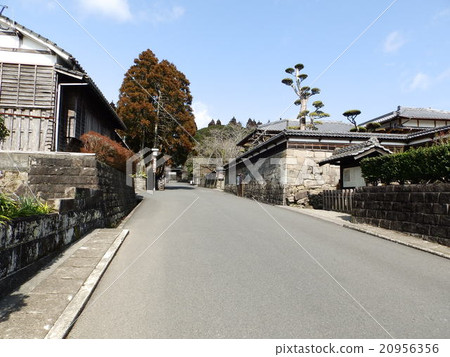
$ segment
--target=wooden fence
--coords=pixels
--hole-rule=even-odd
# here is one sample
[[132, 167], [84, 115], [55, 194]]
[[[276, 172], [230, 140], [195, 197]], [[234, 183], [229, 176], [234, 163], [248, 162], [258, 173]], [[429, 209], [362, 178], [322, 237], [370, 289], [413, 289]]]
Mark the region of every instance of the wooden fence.
[[345, 189], [341, 190], [323, 190], [323, 206], [324, 210], [328, 210], [347, 213], [351, 213], [353, 206], [353, 201], [354, 189]]

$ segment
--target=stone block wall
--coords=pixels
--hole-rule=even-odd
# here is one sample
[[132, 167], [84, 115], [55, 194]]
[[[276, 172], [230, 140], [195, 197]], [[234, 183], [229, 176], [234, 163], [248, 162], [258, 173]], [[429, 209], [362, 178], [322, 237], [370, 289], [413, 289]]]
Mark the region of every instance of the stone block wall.
[[[235, 170], [236, 176], [241, 175], [242, 188], [239, 194], [245, 197], [255, 199], [259, 201], [274, 204], [283, 204], [285, 199], [284, 196], [284, 191], [286, 183], [286, 168], [285, 151], [275, 151], [263, 157], [253, 159], [246, 165], [243, 163], [238, 164]], [[226, 173], [225, 191], [238, 194], [238, 188], [236, 184], [236, 179], [235, 174]]]
[[[258, 159], [261, 164], [257, 167], [259, 176], [255, 178], [251, 171], [244, 165], [238, 165], [236, 173], [248, 178], [243, 185], [243, 196], [254, 198], [259, 201], [275, 204], [288, 204], [295, 203], [307, 197], [307, 192], [335, 188], [339, 180], [340, 175], [339, 171], [339, 167], [329, 165], [319, 166], [318, 162], [333, 154], [331, 151], [325, 151], [301, 149], [285, 149], [285, 150], [273, 153], [269, 157], [254, 159], [253, 165], [258, 165]], [[237, 194], [236, 183], [230, 181], [226, 183], [225, 191]]]
[[294, 149], [288, 149], [286, 154], [287, 160], [287, 183], [289, 186], [302, 187], [306, 189], [322, 188], [325, 186], [330, 187], [334, 187], [338, 184], [340, 176], [339, 166], [329, 165], [319, 166], [319, 162], [331, 156], [333, 152], [322, 150]]
[[37, 196], [47, 200], [56, 200], [64, 198], [70, 198], [75, 199], [76, 189], [100, 190], [101, 195], [98, 201], [105, 218], [105, 226], [114, 226], [135, 206], [136, 202], [134, 188], [126, 185], [126, 174], [96, 160], [95, 154], [64, 153], [21, 153], [0, 153], [0, 189], [4, 192], [13, 192], [20, 195], [30, 194], [30, 189]]
[[89, 197], [65, 200], [66, 204], [72, 200], [72, 204], [61, 205], [62, 212], [39, 216], [26, 217], [13, 220], [0, 228], [0, 287], [8, 284], [7, 278], [12, 276], [18, 271], [53, 253], [61, 251], [66, 246], [77, 240], [94, 229], [105, 226], [105, 217], [98, 203], [101, 198], [101, 191], [93, 191]]
[[354, 207], [352, 211], [352, 221], [359, 223], [364, 223], [398, 231], [412, 233], [426, 239], [450, 246], [450, 184], [429, 184], [427, 185], [398, 185], [363, 187], [356, 189], [354, 196]]
[[30, 160], [28, 174], [28, 182], [34, 193], [46, 200], [54, 198], [71, 197], [73, 194], [73, 188], [88, 188], [95, 189], [99, 188], [98, 163], [94, 154], [58, 154], [54, 155], [30, 155]]
[[97, 161], [97, 176], [98, 182], [96, 188], [101, 191], [102, 195], [103, 212], [106, 218], [106, 226], [115, 226], [135, 207], [137, 202], [134, 187], [126, 185], [126, 173], [117, 170]]
[[[0, 286], [4, 285], [7, 280], [17, 271], [33, 263], [46, 256], [59, 251], [64, 247], [80, 238], [94, 229], [99, 228], [116, 226], [137, 204], [134, 188], [126, 185], [126, 174], [97, 161], [94, 155], [87, 154], [33, 153], [22, 153], [19, 159], [21, 180], [16, 193], [29, 193], [29, 189], [52, 204], [58, 212], [50, 215], [29, 217], [13, 220], [0, 226]], [[2, 172], [3, 191], [9, 190], [14, 186], [9, 182], [4, 181], [8, 174], [17, 171], [17, 167], [12, 168], [5, 165], [0, 168]], [[0, 156], [0, 164], [5, 161], [4, 152]], [[15, 188], [19, 185], [16, 181]]]

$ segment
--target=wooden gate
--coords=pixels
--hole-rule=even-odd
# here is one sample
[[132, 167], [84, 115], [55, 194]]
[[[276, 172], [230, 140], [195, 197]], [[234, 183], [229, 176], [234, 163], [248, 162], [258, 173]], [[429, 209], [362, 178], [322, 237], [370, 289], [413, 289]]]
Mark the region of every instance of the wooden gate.
[[337, 211], [338, 212], [351, 213], [353, 207], [353, 203], [354, 189], [345, 189], [341, 190], [323, 190], [323, 206], [325, 210]]

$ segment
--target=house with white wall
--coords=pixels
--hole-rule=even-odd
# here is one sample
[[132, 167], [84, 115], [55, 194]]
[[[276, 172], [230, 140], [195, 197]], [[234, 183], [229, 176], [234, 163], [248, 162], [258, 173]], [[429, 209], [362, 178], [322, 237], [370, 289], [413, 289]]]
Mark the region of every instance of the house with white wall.
[[0, 16], [0, 114], [4, 119], [10, 134], [0, 146], [1, 150], [26, 151], [69, 151], [76, 150], [81, 135], [91, 130], [119, 141], [116, 129], [126, 129], [124, 124], [95, 83], [72, 55], [46, 38], [4, 16]]

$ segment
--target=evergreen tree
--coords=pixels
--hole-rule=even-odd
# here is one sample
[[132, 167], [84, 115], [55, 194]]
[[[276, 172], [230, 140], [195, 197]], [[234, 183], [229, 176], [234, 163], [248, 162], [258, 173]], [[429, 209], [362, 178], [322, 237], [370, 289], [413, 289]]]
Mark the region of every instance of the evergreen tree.
[[252, 120], [250, 117], [247, 122], [246, 127], [248, 129], [255, 129], [257, 128], [257, 124], [255, 120]]
[[166, 60], [159, 61], [151, 50], [146, 50], [139, 55], [125, 75], [120, 91], [119, 100], [117, 106], [117, 112], [128, 128], [123, 134], [127, 136], [127, 144], [136, 152], [146, 147], [151, 148], [156, 147], [163, 153], [171, 156], [175, 164], [182, 164], [193, 147], [193, 137], [196, 131], [196, 126], [192, 109], [192, 98], [189, 87], [190, 83], [183, 73], [177, 70], [176, 66]]
[[348, 120], [350, 123], [354, 125], [354, 130], [357, 131], [358, 131], [358, 127], [356, 121], [356, 117], [361, 114], [361, 111], [357, 109], [351, 109], [353, 110], [348, 110], [343, 113], [343, 117], [344, 115]]
[[[291, 87], [294, 91], [298, 98], [294, 103], [295, 105], [300, 106], [300, 111], [297, 118], [299, 119], [300, 123], [300, 129], [303, 130], [306, 128], [306, 117], [309, 112], [307, 107], [309, 98], [312, 96], [320, 93], [320, 88], [311, 88], [308, 86], [303, 86], [302, 83], [308, 76], [308, 75], [300, 72], [304, 69], [304, 64], [297, 64], [292, 68], [288, 68], [284, 71], [292, 76], [292, 78], [284, 78], [281, 83]], [[309, 125], [314, 126], [312, 117]]]
[[237, 120], [233, 115], [233, 118], [229, 121], [228, 125], [237, 125]]

